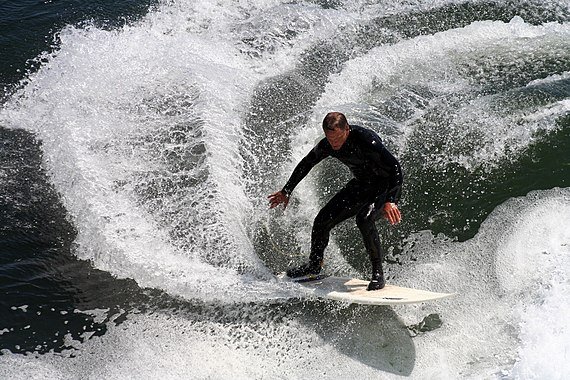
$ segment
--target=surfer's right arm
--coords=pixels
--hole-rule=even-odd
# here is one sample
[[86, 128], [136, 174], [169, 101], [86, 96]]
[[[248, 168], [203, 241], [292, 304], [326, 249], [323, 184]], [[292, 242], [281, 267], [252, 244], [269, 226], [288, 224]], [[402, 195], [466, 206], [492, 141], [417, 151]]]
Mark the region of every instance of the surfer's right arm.
[[291, 193], [297, 185], [310, 171], [315, 165], [328, 156], [326, 149], [326, 139], [323, 139], [298, 163], [286, 184], [281, 190], [272, 194], [268, 197], [270, 204], [270, 208], [274, 208], [280, 204], [284, 204], [285, 209], [287, 207]]

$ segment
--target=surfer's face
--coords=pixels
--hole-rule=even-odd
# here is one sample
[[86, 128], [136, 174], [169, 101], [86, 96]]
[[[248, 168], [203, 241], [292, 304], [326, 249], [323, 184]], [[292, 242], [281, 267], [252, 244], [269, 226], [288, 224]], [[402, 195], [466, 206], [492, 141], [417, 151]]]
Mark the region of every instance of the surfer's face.
[[331, 129], [333, 130], [325, 129], [324, 132], [326, 137], [333, 150], [339, 150], [343, 145], [348, 137], [350, 129], [348, 128], [344, 129], [338, 128]]

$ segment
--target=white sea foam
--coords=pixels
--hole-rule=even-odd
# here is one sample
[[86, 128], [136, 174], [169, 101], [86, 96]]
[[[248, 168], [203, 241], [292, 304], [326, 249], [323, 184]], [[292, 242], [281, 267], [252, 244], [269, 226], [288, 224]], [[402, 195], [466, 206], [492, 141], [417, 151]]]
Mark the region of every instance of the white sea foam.
[[570, 372], [568, 361], [570, 354], [570, 329], [567, 323], [567, 317], [570, 312], [570, 228], [570, 196], [567, 190], [559, 196], [549, 199], [533, 198], [521, 211], [524, 216], [509, 226], [510, 232], [499, 248], [496, 260], [500, 283], [507, 293], [519, 300], [516, 311], [520, 314], [521, 344], [518, 360], [513, 370], [513, 374], [516, 378], [535, 379], [543, 378], [554, 379], [564, 379]]
[[[212, 246], [210, 233], [224, 237], [224, 225], [232, 224], [232, 231], [239, 231], [240, 220], [233, 220], [232, 209], [224, 205], [224, 196], [229, 193], [237, 204], [247, 209], [247, 201], [235, 182], [239, 176], [239, 169], [232, 154], [235, 150], [237, 125], [231, 118], [250, 87], [239, 70], [232, 66], [232, 55], [230, 47], [208, 56], [204, 38], [178, 34], [170, 38], [159, 30], [155, 38], [147, 38], [156, 30], [139, 27], [125, 27], [121, 32], [106, 32], [91, 28], [84, 30], [69, 28], [62, 32], [62, 46], [55, 57], [37, 74], [23, 91], [22, 98], [6, 112], [9, 120], [14, 127], [24, 127], [38, 133], [42, 141], [44, 156], [50, 175], [77, 227], [76, 252], [79, 257], [92, 260], [96, 266], [123, 277], [135, 277], [141, 285], [157, 287], [191, 297], [209, 288], [208, 279], [227, 278], [230, 284], [239, 282], [239, 277], [230, 270], [207, 266], [201, 258], [208, 254], [200, 249]], [[184, 149], [190, 149], [197, 144], [185, 128], [201, 122], [212, 127], [203, 131], [204, 140], [215, 164], [203, 163], [201, 169], [208, 171], [209, 178], [189, 189], [197, 201], [208, 202], [205, 208], [211, 221], [208, 226], [196, 225], [186, 232], [195, 242], [192, 249], [183, 251], [171, 242], [168, 226], [163, 226], [136, 196], [137, 188], [144, 188], [146, 181], [159, 180], [161, 176], [189, 175], [200, 182], [199, 174], [173, 169], [165, 156], [178, 155], [177, 160], [185, 159]], [[242, 264], [254, 259], [251, 246], [238, 235], [225, 241], [229, 249], [241, 252]], [[161, 145], [162, 135], [175, 133], [178, 125], [186, 134], [179, 148], [168, 140]], [[194, 47], [181, 53], [171, 47], [171, 42], [176, 46], [187, 44]], [[196, 97], [196, 104], [190, 104], [188, 93]], [[145, 39], [146, 50], [140, 47], [140, 39]], [[178, 201], [183, 205], [188, 201], [181, 196]], [[176, 104], [177, 98], [189, 104]]]

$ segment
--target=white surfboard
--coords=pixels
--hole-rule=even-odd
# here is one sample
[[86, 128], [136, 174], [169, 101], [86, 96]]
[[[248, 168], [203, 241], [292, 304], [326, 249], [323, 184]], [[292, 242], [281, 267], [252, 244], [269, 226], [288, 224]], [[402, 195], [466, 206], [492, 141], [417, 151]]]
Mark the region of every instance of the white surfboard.
[[323, 298], [351, 303], [375, 305], [387, 305], [408, 304], [426, 302], [446, 298], [455, 295], [455, 293], [439, 293], [416, 289], [396, 286], [388, 283], [383, 289], [372, 291], [367, 291], [368, 281], [343, 277], [325, 277], [314, 280], [308, 279], [292, 280], [313, 291], [314, 295]]

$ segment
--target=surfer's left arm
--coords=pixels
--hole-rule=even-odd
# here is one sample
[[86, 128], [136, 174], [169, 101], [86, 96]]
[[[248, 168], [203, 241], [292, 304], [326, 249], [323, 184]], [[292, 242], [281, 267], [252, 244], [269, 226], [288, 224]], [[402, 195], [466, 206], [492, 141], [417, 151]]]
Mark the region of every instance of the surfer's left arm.
[[403, 180], [403, 173], [399, 162], [392, 154], [382, 143], [379, 137], [372, 142], [374, 152], [373, 157], [375, 161], [388, 175], [388, 189], [385, 198], [385, 202], [383, 206], [383, 212], [385, 217], [391, 225], [398, 224], [401, 220], [401, 213], [398, 207], [398, 203], [400, 199]]
[[386, 201], [383, 206], [384, 215], [391, 225], [399, 224], [401, 220], [401, 213], [397, 205], [400, 199], [403, 180], [403, 176], [400, 164], [394, 156], [384, 147], [381, 155], [382, 159], [390, 169], [389, 172], [389, 186]]

